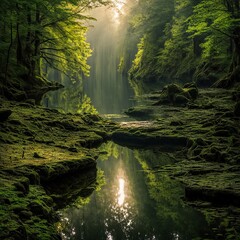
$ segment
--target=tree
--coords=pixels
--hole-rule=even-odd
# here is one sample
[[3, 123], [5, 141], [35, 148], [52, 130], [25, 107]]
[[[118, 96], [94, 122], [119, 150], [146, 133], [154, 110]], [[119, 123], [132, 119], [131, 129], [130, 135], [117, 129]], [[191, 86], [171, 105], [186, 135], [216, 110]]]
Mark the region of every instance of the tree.
[[24, 0], [14, 0], [10, 2], [5, 0], [0, 3], [1, 14], [0, 33], [0, 55], [1, 59], [0, 72], [2, 81], [2, 88], [8, 97], [16, 97], [18, 89], [24, 91], [19, 98], [24, 98], [24, 95], [29, 95], [29, 91], [37, 87], [45, 88], [44, 92], [48, 91], [50, 84], [53, 89], [60, 87], [51, 84], [44, 78], [46, 75], [42, 70], [45, 65], [63, 72], [75, 81], [80, 79], [83, 74], [89, 74], [89, 67], [87, 63], [87, 59], [91, 53], [90, 47], [86, 40], [85, 36], [87, 28], [83, 25], [90, 17], [84, 15], [87, 9], [95, 7], [103, 4], [107, 4], [107, 2], [95, 0], [92, 1], [88, 0], [81, 1], [77, 0], [57, 0], [53, 1], [41, 0], [34, 0], [30, 1]]
[[189, 80], [195, 67], [195, 60], [193, 54], [193, 46], [191, 41], [188, 37], [189, 35], [186, 31], [188, 26], [186, 20], [192, 13], [192, 4], [190, 0], [175, 0], [174, 11], [174, 15], [171, 20], [166, 24], [165, 31], [165, 39], [164, 46], [158, 50], [157, 63], [157, 71], [159, 78], [169, 80], [177, 79], [181, 80], [183, 78]]
[[189, 19], [189, 26], [188, 30], [192, 35], [192, 37], [203, 35], [204, 37], [204, 41], [201, 45], [203, 51], [202, 56], [202, 60], [209, 63], [213, 62], [219, 69], [222, 68], [225, 70], [225, 75], [217, 85], [220, 86], [227, 87], [231, 85], [236, 81], [240, 71], [240, 24], [239, 26], [240, 18], [239, 0], [219, 0], [215, 1], [211, 0], [203, 0], [194, 7], [193, 15]]
[[157, 80], [157, 70], [158, 66], [156, 61], [159, 49], [164, 46], [165, 36], [164, 30], [167, 24], [171, 19], [174, 12], [174, 1], [152, 0], [148, 1], [140, 1], [136, 7], [137, 11], [130, 21], [132, 27], [135, 31], [139, 33], [138, 51], [134, 60], [131, 68], [129, 72], [132, 79], [144, 79], [145, 82], [151, 82]]

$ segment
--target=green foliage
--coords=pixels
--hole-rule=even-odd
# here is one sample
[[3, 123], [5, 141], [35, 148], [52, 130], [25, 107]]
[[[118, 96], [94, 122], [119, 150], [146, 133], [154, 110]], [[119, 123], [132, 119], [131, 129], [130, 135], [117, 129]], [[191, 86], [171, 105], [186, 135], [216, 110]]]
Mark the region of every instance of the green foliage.
[[227, 53], [229, 46], [228, 42], [231, 34], [231, 28], [233, 20], [231, 16], [223, 2], [220, 0], [218, 1], [202, 1], [194, 7], [193, 15], [188, 19], [188, 28], [187, 32], [190, 33], [192, 38], [200, 35], [204, 35], [205, 37], [204, 41], [200, 45], [202, 49], [202, 61], [211, 61], [214, 57], [215, 61], [218, 58], [227, 58]]
[[194, 7], [193, 14], [188, 20], [189, 22], [188, 32], [194, 33], [192, 34], [195, 35], [199, 35], [204, 33], [219, 32], [219, 34], [225, 33], [229, 33], [230, 27], [232, 24], [233, 19], [231, 17], [230, 12], [227, 11], [227, 9], [222, 0], [213, 1], [213, 0], [204, 0]]
[[94, 107], [91, 102], [91, 99], [86, 95], [85, 94], [81, 102], [78, 106], [77, 114], [78, 113], [85, 113], [98, 114], [97, 110]]
[[[90, 44], [86, 42], [86, 20], [93, 19], [85, 14], [87, 10], [107, 3], [107, 1], [97, 0], [92, 1], [88, 0], [81, 1], [77, 0], [58, 0], [54, 1], [40, 0], [27, 1], [25, 0], [17, 0], [7, 1], [3, 0], [0, 5], [0, 75], [5, 84], [19, 88], [18, 85], [24, 90], [30, 85], [43, 85], [47, 82], [41, 80], [48, 76], [47, 68], [51, 68], [62, 72], [70, 78], [74, 82], [81, 80], [83, 75], [89, 75], [89, 66], [86, 61], [91, 54]], [[17, 81], [13, 84], [12, 82], [13, 78]]]
[[129, 68], [131, 82], [138, 85], [141, 89], [142, 84], [149, 85], [149, 83], [168, 82], [178, 81], [183, 82], [190, 81], [195, 76], [205, 76], [205, 78], [211, 78], [212, 73], [216, 72], [216, 78], [225, 77], [227, 72], [232, 72], [239, 68], [240, 60], [240, 29], [239, 25], [240, 17], [240, 6], [239, 1], [227, 0], [228, 1], [218, 0], [205, 0], [201, 1], [197, 0], [186, 0], [182, 1], [178, 0], [171, 1], [153, 0], [143, 0], [134, 6], [130, 17], [127, 37], [133, 33], [138, 43], [138, 50]]

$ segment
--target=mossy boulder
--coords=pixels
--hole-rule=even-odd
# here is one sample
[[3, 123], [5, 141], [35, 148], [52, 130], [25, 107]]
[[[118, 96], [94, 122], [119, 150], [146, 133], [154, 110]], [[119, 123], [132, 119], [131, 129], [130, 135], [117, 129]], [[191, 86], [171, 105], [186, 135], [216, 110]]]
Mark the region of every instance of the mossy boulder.
[[183, 89], [179, 86], [176, 84], [169, 84], [166, 88], [168, 96], [168, 98], [170, 102], [174, 102], [174, 99], [177, 94], [183, 94]]
[[145, 106], [139, 106], [135, 107], [132, 107], [130, 108], [126, 111], [125, 112], [127, 115], [132, 116], [138, 118], [143, 118], [147, 117], [153, 113], [153, 109], [149, 108]]
[[183, 148], [187, 146], [189, 140], [187, 137], [181, 136], [166, 136], [162, 135], [161, 137], [158, 133], [152, 133], [144, 132], [146, 133], [140, 132], [142, 133], [138, 132], [133, 133], [129, 131], [121, 131], [121, 130], [114, 132], [112, 135], [112, 140], [116, 143], [120, 145], [131, 147], [136, 147], [143, 148], [147, 147], [158, 146], [164, 149], [177, 148]]
[[153, 105], [172, 104], [178, 106], [185, 106], [191, 101], [193, 101], [197, 99], [198, 95], [198, 90], [195, 84], [193, 83], [187, 83], [189, 84], [185, 84], [183, 88], [176, 84], [170, 84], [164, 87], [161, 94], [160, 93], [160, 98], [158, 102]]
[[175, 96], [174, 100], [174, 104], [178, 106], [182, 105], [185, 106], [189, 101], [189, 99], [183, 95], [181, 94], [179, 94]]
[[195, 87], [191, 87], [190, 89], [189, 87], [187, 91], [193, 100], [197, 99], [198, 95], [198, 89]]

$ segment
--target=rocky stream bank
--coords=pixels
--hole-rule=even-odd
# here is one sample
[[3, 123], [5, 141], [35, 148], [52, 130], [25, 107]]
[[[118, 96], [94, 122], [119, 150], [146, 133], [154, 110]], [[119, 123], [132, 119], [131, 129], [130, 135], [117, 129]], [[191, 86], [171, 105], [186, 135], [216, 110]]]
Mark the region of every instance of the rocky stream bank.
[[156, 174], [166, 174], [172, 178], [181, 182], [185, 189], [185, 194], [184, 198], [186, 203], [193, 206], [203, 212], [214, 234], [213, 239], [240, 239], [240, 144], [240, 135], [239, 88], [229, 90], [221, 89], [200, 89], [190, 90], [195, 94], [193, 99], [188, 92], [189, 88], [181, 89], [173, 84], [162, 91], [145, 95], [141, 99], [142, 105], [128, 109], [126, 113], [130, 116], [135, 118], [139, 121], [128, 123], [121, 123], [121, 129], [113, 133], [113, 140], [120, 144], [126, 145], [130, 147], [154, 147], [170, 153], [175, 160], [174, 164], [162, 166], [153, 166], [148, 171]]
[[94, 184], [96, 181], [96, 159], [99, 154], [97, 148], [100, 144], [109, 139], [109, 134], [115, 128], [115, 124], [105, 120], [96, 115], [84, 114], [82, 115], [62, 114], [56, 110], [36, 106], [30, 102], [11, 102], [1, 99], [0, 122], [0, 206], [0, 239], [37, 239], [41, 240], [48, 239], [61, 239], [54, 224], [57, 220], [56, 210], [70, 203], [79, 196], [89, 196], [94, 189]]

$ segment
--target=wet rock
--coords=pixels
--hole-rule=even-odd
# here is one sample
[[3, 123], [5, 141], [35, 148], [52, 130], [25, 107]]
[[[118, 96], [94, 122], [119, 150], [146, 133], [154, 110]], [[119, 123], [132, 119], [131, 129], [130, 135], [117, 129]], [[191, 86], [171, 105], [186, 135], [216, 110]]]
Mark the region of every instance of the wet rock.
[[35, 171], [39, 174], [41, 183], [44, 183], [52, 181], [74, 173], [79, 173], [84, 170], [84, 171], [88, 169], [96, 168], [96, 161], [91, 157], [85, 157], [85, 158], [77, 160], [76, 159], [70, 160], [62, 161], [58, 163], [43, 165], [35, 167]]
[[[57, 205], [56, 207], [57, 209], [66, 207], [66, 205], [74, 202], [77, 198], [82, 197], [87, 197], [92, 193], [95, 188], [94, 187], [90, 187], [90, 184], [95, 183], [96, 183], [97, 171], [96, 167], [85, 171], [81, 174], [77, 173], [65, 176], [58, 179], [58, 181], [53, 181], [49, 182], [44, 186], [48, 193], [53, 199], [54, 201]], [[86, 190], [88, 193], [88, 195], [86, 195]]]
[[196, 99], [198, 96], [198, 90], [195, 84], [191, 83], [187, 84], [185, 84], [183, 88], [176, 84], [170, 84], [164, 87], [161, 94], [160, 93], [160, 98], [158, 102], [153, 105], [170, 104], [171, 104], [179, 106], [186, 106], [187, 103], [191, 101]]
[[188, 143], [188, 138], [179, 136], [163, 136], [146, 134], [138, 133], [133, 134], [128, 132], [122, 131], [117, 131], [112, 134], [112, 140], [118, 144], [126, 146], [139, 147], [155, 146], [157, 145], [161, 147], [167, 147], [171, 148], [178, 147], [186, 147]]
[[185, 188], [185, 196], [188, 200], [192, 201], [197, 200], [202, 200], [210, 202], [212, 202], [220, 204], [232, 204], [238, 206], [240, 206], [240, 194], [230, 189], [222, 189], [210, 188], [198, 186], [191, 185], [187, 185]]
[[10, 110], [0, 110], [0, 122], [6, 121], [12, 113], [12, 111]]
[[125, 112], [127, 115], [140, 118], [144, 118], [148, 116], [153, 113], [153, 110], [150, 108], [143, 106], [138, 106], [136, 107], [132, 107], [130, 108], [126, 111]]

